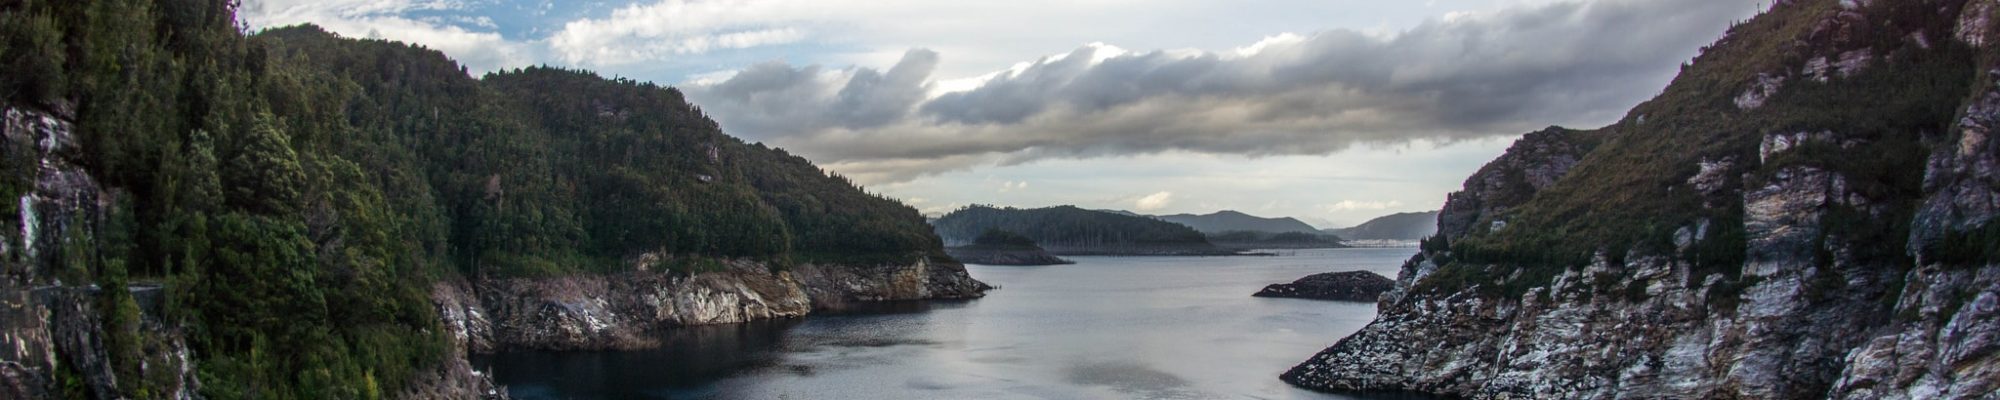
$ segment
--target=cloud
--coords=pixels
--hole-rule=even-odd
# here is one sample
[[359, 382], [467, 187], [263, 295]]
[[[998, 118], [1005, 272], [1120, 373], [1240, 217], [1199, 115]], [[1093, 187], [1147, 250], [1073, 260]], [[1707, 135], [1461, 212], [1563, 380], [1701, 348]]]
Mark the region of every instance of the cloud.
[[1028, 182], [1024, 181], [1003, 181], [1000, 186], [999, 192], [1003, 193], [1024, 190], [1028, 188]]
[[264, 0], [244, 3], [238, 13], [247, 25], [257, 27], [273, 27], [309, 23], [316, 24], [329, 31], [350, 37], [385, 39], [420, 44], [446, 53], [475, 73], [534, 63], [540, 51], [535, 45], [507, 40], [494, 30], [498, 28], [490, 18], [465, 16], [412, 18], [407, 15], [418, 12], [450, 12], [464, 9], [466, 5], [460, 2], [443, 0], [422, 1], [412, 0]]
[[1173, 193], [1166, 191], [1162, 191], [1139, 198], [1134, 203], [1134, 207], [1137, 211], [1146, 212], [1158, 211], [1170, 205], [1173, 200]]
[[1630, 106], [1658, 91], [1699, 46], [1710, 42], [1755, 1], [1599, 0], [1526, 4], [1491, 12], [1459, 13], [1388, 35], [1336, 29], [1309, 35], [1278, 35], [1225, 52], [1181, 50], [1134, 53], [1095, 43], [996, 73], [970, 89], [928, 97], [940, 54], [927, 50], [911, 50], [886, 73], [867, 68], [825, 69], [817, 65], [759, 64], [718, 82], [690, 84], [685, 90], [731, 133], [785, 147], [821, 162], [860, 169], [857, 179], [865, 183], [895, 182], [958, 168], [1056, 158], [1081, 158], [1174, 151], [1255, 156], [1332, 153], [1360, 143], [1402, 143], [1414, 140], [1452, 141], [1517, 133], [1552, 124], [1602, 124], [1616, 119]]
[[[1762, 0], [1503, 0], [1495, 2], [1439, 2], [1439, 8], [1487, 8], [1446, 14], [1396, 5], [1287, 1], [1249, 5], [1194, 1], [1035, 1], [996, 3], [907, 0], [639, 0], [620, 6], [576, 5], [524, 32], [517, 19], [478, 14], [519, 8], [477, 0], [247, 0], [240, 13], [253, 28], [313, 22], [342, 35], [408, 41], [444, 51], [478, 73], [539, 62], [593, 68], [615, 75], [730, 70], [683, 83], [681, 89], [732, 134], [786, 148], [867, 185], [902, 182], [949, 171], [1059, 159], [1117, 157], [1174, 152], [1250, 156], [1331, 154], [1359, 144], [1444, 143], [1523, 132], [1552, 124], [1584, 126], [1609, 122], [1663, 86], [1678, 66]], [[1147, 48], [1194, 46], [1220, 50], [1130, 51], [1098, 43], [996, 69], [1068, 43], [1117, 40]], [[1279, 34], [1245, 41], [1240, 34], [1357, 25], [1354, 15], [1397, 21], [1372, 28]], [[1189, 30], [1158, 29], [1221, 19], [1260, 20], [1255, 29]], [[745, 62], [780, 56], [808, 58], [809, 63]], [[834, 61], [887, 68], [824, 66]]]
[[724, 120], [725, 128], [740, 136], [755, 139], [767, 138], [771, 134], [811, 132], [833, 129], [848, 131], [872, 130], [906, 119], [916, 104], [925, 99], [932, 83], [927, 79], [939, 61], [939, 55], [933, 51], [919, 49], [906, 52], [900, 61], [886, 72], [869, 69], [823, 70], [817, 66], [796, 68], [773, 62], [757, 64], [735, 73], [732, 77], [709, 84], [688, 85], [685, 90], [712, 115]]
[[811, 5], [795, 1], [725, 0], [696, 1], [667, 0], [649, 4], [633, 4], [614, 11], [609, 17], [598, 19], [579, 19], [566, 24], [548, 40], [557, 58], [565, 63], [590, 66], [620, 65], [660, 59], [669, 56], [704, 53], [719, 49], [737, 49], [799, 42], [808, 36], [808, 31], [791, 25], [805, 23], [807, 19], [796, 12]]
[[1365, 201], [1343, 200], [1338, 202], [1321, 205], [1321, 209], [1330, 213], [1335, 213], [1343, 211], [1366, 210], [1384, 210], [1399, 207], [1404, 204], [1399, 201]]

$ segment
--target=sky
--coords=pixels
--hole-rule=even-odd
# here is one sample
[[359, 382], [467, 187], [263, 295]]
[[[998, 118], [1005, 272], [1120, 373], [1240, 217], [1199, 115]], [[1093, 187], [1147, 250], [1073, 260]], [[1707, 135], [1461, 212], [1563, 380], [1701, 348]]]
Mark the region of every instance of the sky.
[[1067, 204], [1154, 214], [1205, 213], [1229, 208], [1261, 216], [1292, 216], [1321, 227], [1346, 227], [1387, 213], [1438, 209], [1448, 193], [1522, 134], [1552, 125], [1589, 129], [1610, 123], [1663, 88], [1680, 67], [1735, 22], [1754, 16], [1769, 0], [1009, 0], [1005, 1], [853, 0], [245, 0], [238, 14], [251, 30], [311, 22], [343, 36], [397, 40], [437, 49], [462, 62], [474, 74], [535, 65], [561, 66], [679, 87], [733, 136], [781, 147], [933, 216], [971, 204], [1036, 207]]

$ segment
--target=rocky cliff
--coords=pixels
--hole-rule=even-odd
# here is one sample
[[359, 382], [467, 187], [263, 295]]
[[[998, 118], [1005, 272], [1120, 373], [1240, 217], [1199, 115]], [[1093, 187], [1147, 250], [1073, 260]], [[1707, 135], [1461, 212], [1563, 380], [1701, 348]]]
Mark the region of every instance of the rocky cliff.
[[1377, 321], [1281, 375], [1288, 383], [1321, 390], [1423, 392], [1475, 398], [2000, 398], [2000, 262], [1994, 218], [2000, 215], [2000, 148], [1988, 139], [2000, 115], [1994, 1], [1780, 1], [1767, 13], [1734, 28], [1686, 69], [1669, 89], [1613, 126], [1593, 131], [1552, 130], [1529, 135], [1453, 193], [1439, 218], [1441, 230], [1402, 268], [1396, 289], [1381, 298]]
[[[503, 398], [505, 393], [466, 361], [465, 354], [511, 348], [560, 349], [624, 349], [651, 346], [649, 331], [660, 328], [804, 316], [814, 310], [837, 309], [858, 301], [973, 298], [991, 288], [967, 275], [962, 265], [947, 259], [915, 256], [915, 263], [866, 266], [804, 264], [777, 272], [761, 262], [722, 261], [720, 270], [694, 273], [643, 270], [610, 275], [581, 275], [551, 278], [515, 278], [437, 283], [430, 294], [453, 344], [440, 365], [416, 375], [413, 382], [394, 394], [400, 398]], [[8, 261], [0, 263], [0, 398], [199, 398], [200, 383], [194, 372], [197, 358], [186, 342], [183, 323], [166, 310], [164, 288], [157, 285], [132, 285], [121, 298], [91, 283], [65, 283], [63, 278], [84, 263], [75, 244], [87, 242], [103, 222], [106, 191], [62, 156], [71, 144], [71, 122], [53, 112], [9, 107], [4, 113], [5, 160], [35, 166], [34, 187], [19, 199], [18, 232], [0, 232], [0, 249]], [[109, 313], [130, 313], [136, 320], [123, 322]], [[127, 298], [133, 309], [117, 308]]]
[[803, 265], [776, 272], [761, 262], [723, 261], [721, 270], [697, 273], [640, 271], [611, 275], [585, 275], [551, 278], [514, 278], [438, 284], [432, 293], [448, 330], [462, 346], [474, 352], [489, 352], [511, 348], [570, 350], [634, 349], [655, 346], [652, 331], [668, 327], [746, 322], [754, 320], [802, 317], [815, 310], [838, 309], [857, 301], [879, 301], [976, 298], [991, 287], [970, 278], [961, 265], [948, 260], [925, 258], [907, 265], [889, 264], [863, 267]]
[[[75, 147], [74, 128], [65, 111], [8, 106], [0, 130], [0, 163], [31, 166], [30, 187], [19, 197], [16, 218], [8, 223], [19, 230], [0, 233], [0, 312], [0, 399], [66, 398], [117, 399], [122, 398], [199, 399], [202, 386], [195, 371], [197, 357], [188, 344], [185, 326], [168, 303], [165, 286], [138, 283], [114, 289], [80, 281], [93, 258], [89, 247], [106, 222], [106, 205], [122, 193], [107, 191], [70, 159]], [[400, 398], [461, 398], [504, 397], [489, 380], [472, 370], [461, 354], [452, 354], [434, 371], [425, 372]]]
[[84, 255], [70, 243], [87, 238], [102, 220], [99, 208], [114, 193], [106, 193], [66, 156], [75, 146], [72, 124], [61, 111], [9, 107], [4, 110], [4, 124], [0, 124], [0, 161], [12, 167], [28, 167], [27, 188], [15, 202], [18, 232], [0, 232], [0, 311], [0, 398], [94, 398], [151, 397], [181, 399], [193, 398], [200, 385], [192, 371], [191, 354], [179, 325], [163, 317], [161, 287], [140, 285], [104, 289], [92, 283], [62, 280]]

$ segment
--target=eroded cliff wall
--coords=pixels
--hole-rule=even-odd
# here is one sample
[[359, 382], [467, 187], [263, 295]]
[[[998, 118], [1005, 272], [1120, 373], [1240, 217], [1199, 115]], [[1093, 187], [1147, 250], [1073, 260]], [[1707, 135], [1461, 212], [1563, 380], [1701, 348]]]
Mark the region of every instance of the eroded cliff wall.
[[763, 263], [739, 260], [722, 262], [723, 270], [688, 274], [666, 271], [640, 271], [609, 275], [585, 275], [549, 278], [518, 278], [439, 283], [432, 292], [448, 330], [471, 352], [489, 352], [507, 349], [601, 350], [646, 348], [656, 345], [652, 331], [669, 327], [747, 322], [755, 320], [802, 317], [816, 310], [838, 309], [851, 302], [977, 298], [991, 287], [970, 278], [962, 266], [947, 259], [922, 258], [913, 263], [866, 266], [831, 266], [807, 264], [776, 272]]
[[1549, 131], [1529, 135], [1468, 180], [1440, 214], [1441, 232], [1404, 266], [1395, 290], [1381, 298], [1378, 320], [1282, 375], [1283, 380], [1308, 388], [1353, 391], [1410, 391], [1480, 398], [2000, 398], [2000, 264], [1993, 258], [1995, 217], [2000, 215], [2000, 149], [1988, 139], [2000, 116], [1994, 1], [1828, 1], [1780, 1], [1768, 13], [1735, 28], [1660, 96], [1616, 125], [1593, 131]]

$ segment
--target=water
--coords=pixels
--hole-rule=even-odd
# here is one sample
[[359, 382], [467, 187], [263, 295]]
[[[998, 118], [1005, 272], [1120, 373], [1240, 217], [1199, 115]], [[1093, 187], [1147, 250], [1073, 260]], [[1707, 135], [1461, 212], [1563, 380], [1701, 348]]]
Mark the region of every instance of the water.
[[1112, 398], [1229, 399], [1342, 399], [1347, 397], [1304, 391], [1280, 382], [1275, 376], [1372, 320], [1374, 304], [1251, 297], [1261, 287], [1323, 272], [1367, 270], [1391, 277], [1415, 248], [1285, 250], [1275, 257], [1074, 257], [1078, 264], [1038, 267], [968, 266], [973, 277], [1004, 287], [977, 301], [888, 303], [859, 313], [811, 316], [805, 319], [670, 330], [661, 349], [629, 352], [515, 352], [475, 358], [476, 366], [493, 374], [517, 398], [742, 399], [914, 399], [971, 398], [1086, 399]]

